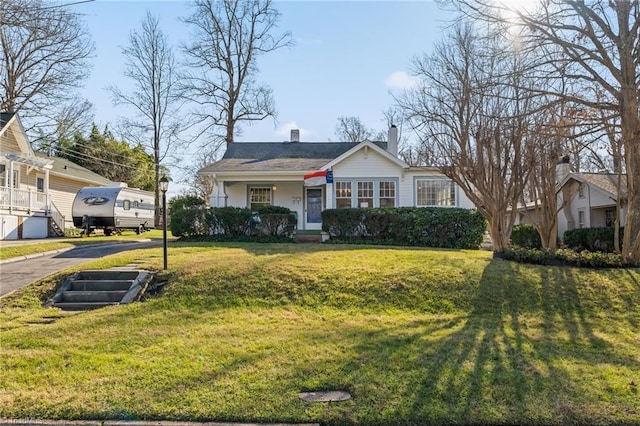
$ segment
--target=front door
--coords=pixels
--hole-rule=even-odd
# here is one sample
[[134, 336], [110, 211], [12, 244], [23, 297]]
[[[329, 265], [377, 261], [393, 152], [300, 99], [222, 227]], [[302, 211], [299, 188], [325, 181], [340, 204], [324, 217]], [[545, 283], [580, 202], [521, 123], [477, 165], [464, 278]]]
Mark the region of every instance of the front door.
[[323, 190], [319, 187], [310, 187], [305, 189], [305, 229], [316, 230], [321, 230], [321, 214], [323, 206]]

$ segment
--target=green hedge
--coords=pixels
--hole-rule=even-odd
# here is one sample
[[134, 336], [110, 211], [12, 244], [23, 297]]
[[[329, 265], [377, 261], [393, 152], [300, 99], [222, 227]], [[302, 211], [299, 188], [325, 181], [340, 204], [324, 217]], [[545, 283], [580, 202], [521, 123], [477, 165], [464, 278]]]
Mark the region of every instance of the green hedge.
[[287, 208], [278, 206], [265, 206], [258, 209], [258, 214], [259, 220], [257, 226], [257, 230], [259, 234], [276, 237], [281, 236], [292, 237], [296, 228], [297, 222], [296, 215]]
[[440, 248], [478, 248], [482, 241], [487, 224], [481, 214], [476, 211], [457, 208], [405, 208], [339, 209], [327, 209], [322, 212], [322, 229], [329, 234], [333, 242], [361, 243], [420, 246]]
[[199, 205], [180, 205], [180, 207], [172, 209], [171, 231], [174, 236], [182, 237], [194, 240], [255, 241], [259, 240], [276, 241], [290, 240], [296, 228], [296, 219], [294, 214], [287, 208], [275, 206], [270, 206], [260, 209], [256, 215], [248, 208], [227, 207], [215, 208], [209, 208]]
[[[608, 253], [615, 252], [614, 237], [614, 227], [599, 227], [597, 228], [581, 228], [570, 230], [565, 232], [563, 238], [563, 245], [577, 252], [585, 250], [593, 252], [601, 252]], [[624, 228], [620, 228], [620, 241], [623, 237]]]
[[612, 268], [637, 267], [637, 263], [625, 263], [621, 255], [610, 253], [584, 251], [578, 252], [568, 249], [561, 249], [554, 252], [544, 249], [529, 249], [521, 247], [514, 247], [514, 248], [494, 253], [494, 257], [523, 263], [543, 265], [570, 266], [596, 268]]
[[523, 224], [519, 225], [514, 225], [512, 229], [511, 238], [511, 245], [526, 248], [542, 249], [542, 244], [539, 232], [537, 230], [533, 225], [529, 224]]

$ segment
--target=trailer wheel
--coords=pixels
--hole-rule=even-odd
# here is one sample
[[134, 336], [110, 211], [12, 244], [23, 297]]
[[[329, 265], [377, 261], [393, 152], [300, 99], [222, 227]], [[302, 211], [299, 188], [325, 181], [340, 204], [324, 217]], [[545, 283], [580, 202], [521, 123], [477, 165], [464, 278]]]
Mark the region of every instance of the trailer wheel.
[[137, 234], [139, 235], [143, 234], [145, 230], [144, 231], [144, 227], [143, 225], [139, 225], [136, 231]]
[[111, 236], [112, 234], [112, 230], [110, 229], [105, 229], [104, 231], [104, 235], [107, 236]]

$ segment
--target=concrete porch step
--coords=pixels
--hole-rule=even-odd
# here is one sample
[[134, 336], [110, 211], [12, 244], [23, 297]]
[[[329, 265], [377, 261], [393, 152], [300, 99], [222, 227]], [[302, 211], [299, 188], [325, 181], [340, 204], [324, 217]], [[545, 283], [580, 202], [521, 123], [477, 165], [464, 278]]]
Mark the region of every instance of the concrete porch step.
[[322, 235], [318, 234], [296, 234], [295, 241], [297, 243], [321, 243], [322, 241]]

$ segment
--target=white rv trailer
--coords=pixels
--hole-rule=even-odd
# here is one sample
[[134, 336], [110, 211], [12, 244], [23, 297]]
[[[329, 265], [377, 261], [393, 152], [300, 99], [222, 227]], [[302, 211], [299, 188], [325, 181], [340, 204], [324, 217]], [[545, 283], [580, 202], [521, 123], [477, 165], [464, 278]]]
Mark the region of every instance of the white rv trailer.
[[133, 229], [139, 234], [154, 227], [154, 213], [155, 209], [154, 194], [148, 191], [120, 186], [110, 187], [83, 187], [77, 193], [72, 206], [73, 226], [84, 229], [84, 233], [88, 234], [97, 229], [103, 229], [106, 236], [110, 235], [114, 232], [125, 229]]

